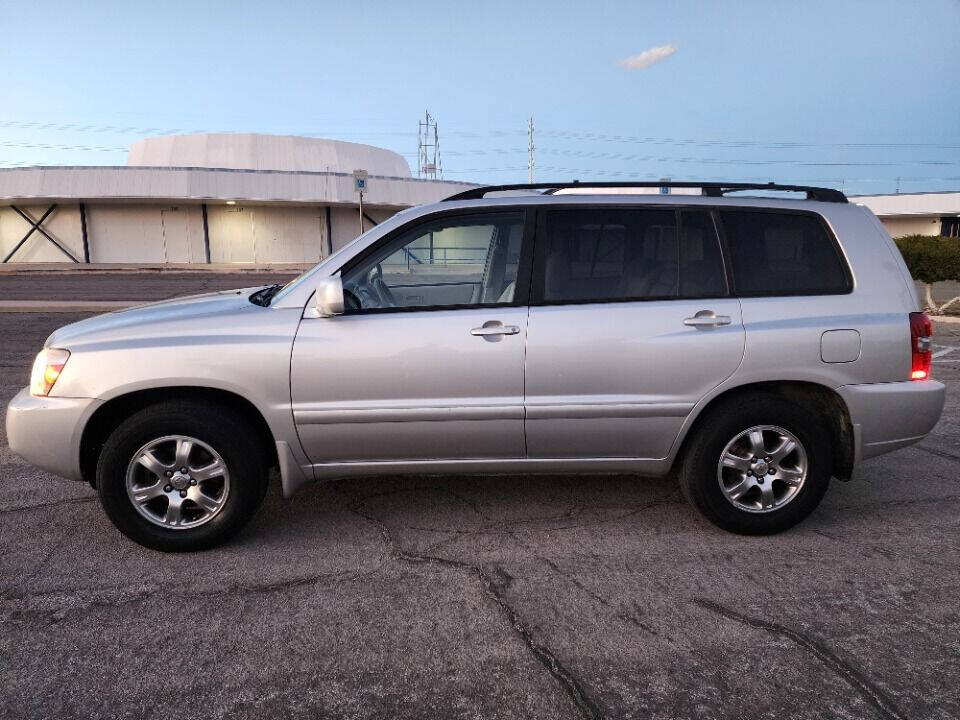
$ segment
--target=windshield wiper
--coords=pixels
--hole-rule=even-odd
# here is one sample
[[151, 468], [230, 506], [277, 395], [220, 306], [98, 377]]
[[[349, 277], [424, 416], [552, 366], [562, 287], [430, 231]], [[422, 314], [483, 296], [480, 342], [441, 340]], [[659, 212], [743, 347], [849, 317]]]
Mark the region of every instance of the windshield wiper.
[[269, 305], [272, 299], [280, 290], [284, 286], [281, 284], [273, 284], [251, 294], [249, 298], [250, 302], [265, 307]]

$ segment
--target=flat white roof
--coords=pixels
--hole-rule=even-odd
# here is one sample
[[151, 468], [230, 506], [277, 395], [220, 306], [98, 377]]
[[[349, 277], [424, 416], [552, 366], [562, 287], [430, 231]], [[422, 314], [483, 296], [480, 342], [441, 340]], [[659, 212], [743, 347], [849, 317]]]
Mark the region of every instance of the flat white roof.
[[928, 215], [933, 216], [941, 216], [960, 215], [960, 191], [946, 191], [944, 192], [907, 193], [884, 195], [870, 195], [848, 196], [849, 201], [865, 205], [879, 217]]
[[[226, 168], [106, 166], [38, 167], [0, 169], [0, 206], [29, 200], [120, 201], [141, 200], [154, 201], [199, 202], [233, 200], [257, 203], [356, 205], [358, 200], [352, 172], [313, 172], [274, 170], [242, 170]], [[363, 200], [373, 206], [400, 208], [434, 202], [475, 186], [469, 183], [371, 175]]]

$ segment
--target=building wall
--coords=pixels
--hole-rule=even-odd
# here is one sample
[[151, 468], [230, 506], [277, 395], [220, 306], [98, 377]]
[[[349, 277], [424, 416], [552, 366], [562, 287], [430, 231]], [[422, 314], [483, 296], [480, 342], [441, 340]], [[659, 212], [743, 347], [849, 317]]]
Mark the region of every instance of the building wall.
[[[337, 251], [360, 235], [360, 224], [358, 208], [352, 207], [331, 207], [332, 241], [333, 251]], [[378, 224], [391, 217], [394, 213], [390, 211], [371, 209], [365, 206], [364, 214]], [[365, 217], [363, 225], [364, 231], [371, 229], [373, 226]]]
[[289, 262], [294, 263], [317, 262], [326, 255], [326, 226], [325, 207], [319, 206], [297, 207], [225, 205], [210, 205], [208, 211], [211, 263]]
[[88, 204], [86, 208], [90, 254], [90, 261], [96, 263], [204, 263], [206, 258], [203, 237], [202, 214], [200, 206], [178, 205], [118, 205]]
[[131, 166], [170, 167], [317, 172], [333, 169], [349, 172], [354, 168], [364, 168], [372, 175], [407, 178], [411, 176], [408, 164], [402, 155], [385, 149], [357, 143], [306, 137], [260, 134], [232, 133], [205, 133], [188, 135], [172, 135], [143, 139], [132, 144], [127, 162]]
[[[335, 251], [359, 235], [359, 213], [355, 207], [329, 207], [331, 229], [328, 233], [327, 205], [229, 205], [217, 203], [206, 205], [211, 263], [314, 263], [329, 255], [329, 234]], [[202, 264], [206, 262], [202, 204], [123, 203], [85, 203], [90, 263]], [[78, 260], [83, 261], [82, 223], [78, 203], [60, 204], [41, 226], [60, 241]], [[72, 261], [35, 230], [26, 243], [15, 253], [9, 262], [68, 262]], [[0, 206], [0, 260], [10, 252], [31, 227], [10, 206]], [[364, 230], [393, 216], [393, 210], [365, 208]], [[17, 205], [34, 219], [39, 219], [50, 205]]]
[[[82, 232], [80, 220], [79, 203], [59, 204], [50, 216], [40, 226], [69, 250], [78, 259], [83, 260]], [[67, 256], [38, 231], [34, 231], [24, 245], [11, 257], [10, 262], [71, 262]], [[2, 206], [0, 210], [0, 261], [11, 252], [32, 226], [25, 220], [10, 206]], [[39, 205], [17, 204], [19, 209], [35, 220], [39, 220], [51, 205], [51, 202]]]
[[940, 234], [941, 224], [940, 217], [920, 216], [922, 217], [881, 217], [881, 221], [892, 237], [896, 238], [911, 235], [935, 236]]

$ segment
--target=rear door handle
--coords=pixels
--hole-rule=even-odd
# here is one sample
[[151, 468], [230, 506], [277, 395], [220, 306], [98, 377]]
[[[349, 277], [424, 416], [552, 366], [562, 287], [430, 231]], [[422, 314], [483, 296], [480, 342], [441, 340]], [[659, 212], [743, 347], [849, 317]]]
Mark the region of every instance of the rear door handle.
[[485, 337], [490, 336], [515, 335], [520, 332], [520, 327], [512, 325], [504, 325], [498, 321], [490, 321], [481, 326], [470, 330], [470, 335]]
[[686, 318], [683, 322], [685, 326], [700, 327], [712, 327], [723, 326], [731, 324], [731, 317], [726, 315], [716, 315], [714, 311], [710, 310], [700, 310], [692, 317]]

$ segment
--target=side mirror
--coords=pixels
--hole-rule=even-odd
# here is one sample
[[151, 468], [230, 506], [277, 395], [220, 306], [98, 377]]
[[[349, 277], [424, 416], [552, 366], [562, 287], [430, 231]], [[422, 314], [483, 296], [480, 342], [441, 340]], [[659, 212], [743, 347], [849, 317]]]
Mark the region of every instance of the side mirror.
[[319, 317], [329, 317], [344, 314], [344, 293], [341, 277], [333, 276], [319, 282], [315, 294], [315, 307]]

